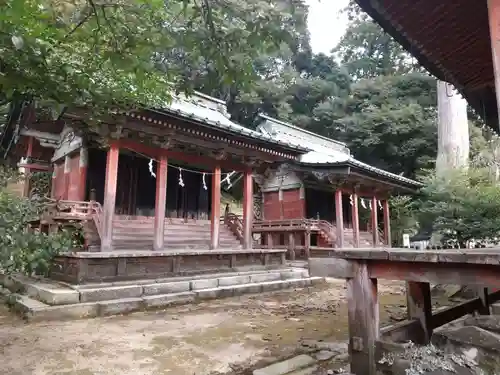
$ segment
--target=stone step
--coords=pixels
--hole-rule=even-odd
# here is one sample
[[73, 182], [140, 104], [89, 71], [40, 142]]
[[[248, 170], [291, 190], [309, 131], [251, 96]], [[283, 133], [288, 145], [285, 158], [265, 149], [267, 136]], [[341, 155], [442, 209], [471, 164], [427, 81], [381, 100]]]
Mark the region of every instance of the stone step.
[[110, 283], [99, 283], [79, 285], [67, 285], [51, 281], [43, 282], [33, 280], [29, 278], [20, 276], [2, 281], [3, 285], [12, 290], [24, 290], [28, 296], [49, 305], [60, 305], [73, 304], [81, 302], [94, 302], [105, 300], [127, 298], [193, 291], [251, 283], [305, 278], [309, 277], [308, 270], [284, 268], [276, 270], [248, 271], [202, 275], [187, 277], [176, 277], [157, 279], [126, 281]]
[[300, 370], [309, 367], [315, 363], [315, 359], [310, 356], [305, 354], [302, 354], [295, 357], [279, 362], [275, 363], [263, 368], [259, 369], [253, 371], [253, 375], [285, 375], [295, 373]]
[[254, 284], [264, 282], [277, 281], [302, 278], [305, 274], [302, 270], [293, 271], [277, 272], [229, 276], [221, 276], [213, 278], [190, 280], [159, 282], [141, 285], [136, 285], [116, 286], [80, 289], [80, 302], [97, 302], [97, 301], [139, 297], [198, 291], [205, 289], [211, 290], [215, 288], [226, 287], [248, 284]]
[[[287, 279], [215, 287], [203, 289], [152, 295], [145, 295], [134, 297], [115, 298], [107, 300], [103, 300], [62, 305], [48, 305], [26, 296], [14, 296], [14, 308], [18, 311], [29, 321], [72, 319], [121, 314], [152, 308], [165, 308], [171, 306], [219, 298], [243, 295], [241, 294], [266, 292], [289, 288], [310, 286], [323, 282], [323, 278], [315, 277]], [[133, 295], [133, 288], [129, 288], [129, 292]]]

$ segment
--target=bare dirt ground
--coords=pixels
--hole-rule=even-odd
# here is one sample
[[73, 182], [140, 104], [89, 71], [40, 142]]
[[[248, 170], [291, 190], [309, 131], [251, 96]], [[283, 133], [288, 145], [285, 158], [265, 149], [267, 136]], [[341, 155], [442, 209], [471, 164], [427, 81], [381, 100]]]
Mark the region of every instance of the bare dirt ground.
[[[299, 351], [301, 339], [342, 341], [347, 339], [347, 314], [344, 281], [333, 281], [325, 285], [280, 292], [231, 298], [188, 306], [170, 308], [165, 311], [146, 312], [114, 317], [74, 321], [28, 324], [13, 316], [4, 307], [0, 312], [0, 373], [14, 375], [60, 375], [64, 374], [87, 375], [152, 375], [160, 374], [183, 375], [206, 375], [210, 373], [228, 373], [234, 370], [239, 373], [257, 364], [289, 356]], [[381, 321], [386, 324], [404, 314], [405, 307], [404, 284], [397, 282], [379, 283]]]

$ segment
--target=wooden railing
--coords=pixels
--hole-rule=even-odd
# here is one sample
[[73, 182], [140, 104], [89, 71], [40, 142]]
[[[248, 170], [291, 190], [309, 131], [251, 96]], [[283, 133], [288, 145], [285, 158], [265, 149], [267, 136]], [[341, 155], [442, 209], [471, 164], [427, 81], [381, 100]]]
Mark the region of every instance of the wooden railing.
[[50, 199], [46, 204], [41, 216], [42, 218], [57, 221], [68, 220], [75, 220], [79, 221], [90, 220], [94, 222], [99, 238], [101, 238], [102, 224], [102, 215], [103, 213], [101, 203], [94, 201], [83, 201], [61, 200]]
[[229, 227], [231, 231], [237, 238], [242, 244], [243, 242], [244, 237], [243, 234], [243, 222], [241, 218], [237, 215], [233, 213], [226, 213], [224, 216], [223, 221], [224, 219], [224, 224]]
[[90, 209], [93, 221], [98, 233], [100, 239], [101, 237], [102, 239], [102, 224], [103, 212], [102, 207], [100, 203], [95, 201], [91, 201], [90, 204]]
[[335, 247], [336, 247], [337, 242], [336, 233], [336, 227], [330, 223], [324, 220], [315, 220], [316, 224], [318, 228], [320, 234], [327, 242], [330, 246]]

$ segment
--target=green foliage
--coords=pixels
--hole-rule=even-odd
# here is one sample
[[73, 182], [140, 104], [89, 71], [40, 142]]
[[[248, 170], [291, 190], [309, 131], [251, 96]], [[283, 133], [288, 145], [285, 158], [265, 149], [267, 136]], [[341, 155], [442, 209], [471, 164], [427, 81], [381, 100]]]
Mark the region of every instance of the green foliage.
[[411, 56], [389, 35], [377, 24], [373, 21], [364, 13], [360, 13], [353, 15], [351, 11], [351, 20], [347, 29], [334, 51], [344, 65], [352, 76], [357, 79], [366, 78], [374, 78], [380, 76], [403, 74], [410, 72], [414, 69]]
[[101, 1], [91, 0], [3, 0], [0, 15], [0, 51], [0, 103], [22, 97], [36, 99], [43, 104], [91, 105], [93, 114], [98, 108], [105, 109], [114, 106], [133, 106], [139, 104], [151, 106], [162, 106], [172, 89], [187, 90], [193, 89], [191, 76], [182, 75], [187, 67], [195, 63], [208, 66], [217, 73], [217, 83], [237, 81], [244, 87], [255, 78], [252, 61], [260, 54], [275, 50], [280, 43], [295, 38], [289, 31], [295, 25], [290, 13], [282, 14], [282, 9], [269, 2], [257, 0], [244, 1], [228, 0], [203, 1], [175, 0], [166, 2], [162, 0]]
[[500, 225], [500, 187], [496, 179], [492, 178], [491, 171], [486, 168], [470, 168], [472, 169], [452, 172], [443, 177], [426, 177], [425, 185], [421, 190], [421, 197], [419, 205], [419, 220], [422, 225], [432, 225], [434, 230], [442, 236], [444, 241], [455, 240], [463, 247], [470, 239], [481, 240], [493, 240], [498, 236]]
[[8, 192], [6, 188], [8, 183], [16, 180], [17, 174], [6, 169], [0, 167], [0, 270], [7, 273], [16, 272], [21, 272], [29, 275], [33, 274], [46, 275], [50, 268], [51, 261], [55, 255], [64, 250], [68, 250], [72, 248], [77, 235], [74, 231], [63, 231], [49, 235], [37, 232], [33, 233], [27, 231], [29, 220], [37, 217], [42, 207], [42, 200], [21, 198]]
[[412, 197], [406, 196], [395, 196], [390, 198], [390, 201], [391, 237], [394, 246], [402, 246], [403, 242], [403, 234], [408, 234], [412, 235], [415, 234], [418, 228], [417, 215], [417, 206], [415, 201]]
[[49, 196], [51, 186], [52, 178], [52, 172], [47, 172], [40, 171], [31, 173], [29, 177], [30, 189], [30, 197], [45, 197]]

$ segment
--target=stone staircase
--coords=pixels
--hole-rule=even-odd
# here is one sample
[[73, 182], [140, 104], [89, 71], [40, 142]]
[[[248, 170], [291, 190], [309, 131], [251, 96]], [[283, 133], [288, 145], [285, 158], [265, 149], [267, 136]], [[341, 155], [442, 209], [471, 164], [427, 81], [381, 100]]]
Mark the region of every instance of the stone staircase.
[[[210, 245], [210, 220], [193, 220], [175, 219], [165, 218], [165, 248], [178, 249], [207, 249]], [[136, 249], [147, 249], [152, 248], [154, 229], [154, 222], [153, 218], [131, 219], [117, 215], [113, 223], [113, 245], [115, 250]], [[241, 243], [226, 225], [221, 222], [220, 227], [220, 248], [224, 248], [237, 249], [241, 248]]]
[[36, 279], [19, 276], [11, 277], [4, 276], [1, 282], [11, 293], [11, 301], [14, 307], [27, 320], [49, 320], [72, 319], [120, 314], [152, 308], [163, 308], [174, 305], [194, 303], [211, 299], [236, 296], [244, 294], [266, 292], [298, 287], [304, 287], [323, 282], [323, 277], [309, 277], [309, 272], [305, 269], [288, 267], [275, 270], [242, 270], [238, 272], [212, 274], [151, 280], [138, 280], [122, 282], [75, 285], [60, 283], [47, 279]]

